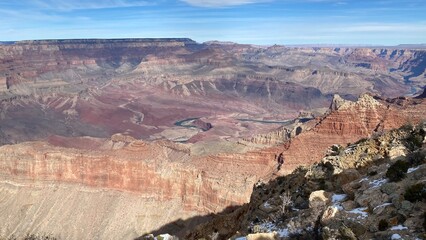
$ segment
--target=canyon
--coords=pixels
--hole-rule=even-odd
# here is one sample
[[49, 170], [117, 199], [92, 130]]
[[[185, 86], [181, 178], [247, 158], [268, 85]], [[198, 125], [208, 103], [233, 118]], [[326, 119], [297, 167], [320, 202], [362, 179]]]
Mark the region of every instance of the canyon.
[[[247, 203], [255, 185], [290, 173], [299, 166], [311, 164], [321, 159], [332, 144], [345, 145], [407, 124], [422, 122], [426, 110], [423, 88], [426, 83], [426, 51], [421, 49], [369, 48], [332, 48], [271, 46], [267, 47], [213, 42], [197, 43], [189, 39], [141, 39], [83, 40], [56, 40], [22, 41], [0, 46], [0, 160], [0, 211], [4, 217], [0, 220], [0, 236], [24, 237], [27, 233], [50, 234], [60, 239], [133, 239], [173, 222], [168, 233], [182, 236], [197, 225], [213, 218], [212, 214]], [[278, 160], [280, 153], [284, 157], [282, 165]]]

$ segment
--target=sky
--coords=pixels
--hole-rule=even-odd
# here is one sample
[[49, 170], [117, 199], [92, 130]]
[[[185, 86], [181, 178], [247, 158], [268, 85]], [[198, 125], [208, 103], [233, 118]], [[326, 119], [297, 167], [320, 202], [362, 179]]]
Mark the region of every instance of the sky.
[[426, 43], [426, 0], [225, 0], [73, 0], [0, 0], [0, 41], [9, 41], [39, 39], [106, 38], [162, 38], [187, 37], [199, 42], [214, 40], [263, 45], [280, 44], [284, 45], [305, 44], [388, 45]]

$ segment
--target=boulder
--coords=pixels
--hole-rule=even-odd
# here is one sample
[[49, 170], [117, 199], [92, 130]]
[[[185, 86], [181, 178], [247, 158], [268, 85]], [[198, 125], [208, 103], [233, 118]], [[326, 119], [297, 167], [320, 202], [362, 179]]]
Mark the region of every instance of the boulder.
[[380, 205], [389, 201], [389, 197], [388, 195], [381, 192], [379, 188], [371, 188], [364, 191], [360, 194], [355, 196], [355, 202], [361, 206], [364, 207], [369, 207], [374, 208]]
[[399, 187], [396, 183], [392, 182], [388, 183], [386, 183], [381, 186], [380, 189], [382, 192], [387, 194], [390, 195], [395, 192], [399, 189]]
[[342, 203], [341, 204], [344, 209], [344, 210], [349, 211], [357, 207], [355, 202], [351, 200], [347, 201], [346, 201]]
[[331, 202], [331, 193], [327, 192], [323, 190], [319, 190], [311, 193], [309, 197], [309, 207], [312, 208], [319, 208], [324, 207]]
[[334, 219], [336, 215], [339, 211], [339, 208], [335, 206], [328, 206], [321, 217], [320, 222], [323, 226], [327, 225]]
[[338, 175], [337, 180], [338, 185], [342, 186], [343, 185], [353, 181], [360, 178], [361, 176], [359, 172], [355, 169], [348, 169], [346, 170], [345, 170], [341, 173]]
[[402, 144], [400, 145], [394, 146], [390, 149], [388, 153], [388, 157], [392, 160], [397, 160], [401, 158], [401, 157], [405, 157], [408, 152], [407, 148], [403, 145]]
[[343, 239], [353, 240], [357, 240], [357, 238], [355, 234], [350, 228], [345, 226], [341, 226], [339, 229], [339, 231]]

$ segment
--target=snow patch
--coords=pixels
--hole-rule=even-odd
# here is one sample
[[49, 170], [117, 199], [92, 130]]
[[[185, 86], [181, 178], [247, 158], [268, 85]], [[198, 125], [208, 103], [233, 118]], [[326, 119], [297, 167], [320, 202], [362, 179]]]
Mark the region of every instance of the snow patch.
[[332, 202], [334, 203], [338, 202], [342, 202], [342, 201], [346, 200], [347, 196], [347, 194], [333, 194], [332, 198]]
[[393, 204], [391, 203], [385, 203], [380, 205], [379, 205], [375, 207], [374, 207], [373, 211], [379, 208], [387, 206]]
[[379, 180], [374, 180], [370, 182], [369, 181], [369, 185], [373, 188], [379, 187], [385, 183], [389, 182], [388, 181], [387, 179], [377, 179]]
[[362, 181], [367, 181], [368, 179], [366, 176], [364, 179], [363, 177], [360, 181], [359, 179], [359, 183], [364, 182]]
[[169, 234], [162, 234], [154, 238], [157, 239], [157, 237], [162, 237], [163, 240], [170, 240], [174, 238]]
[[268, 201], [267, 201], [263, 203], [263, 207], [269, 209], [272, 207], [269, 203]]
[[391, 230], [404, 230], [408, 229], [408, 228], [402, 225], [399, 225], [391, 227], [390, 231]]
[[271, 232], [277, 228], [277, 226], [271, 222], [265, 222], [261, 224], [260, 225], [261, 229], [268, 232]]
[[391, 240], [403, 239], [402, 238], [399, 234], [398, 234], [394, 234], [391, 236]]
[[407, 170], [407, 174], [415, 171], [419, 169], [419, 166], [418, 166], [414, 168], [410, 168]]
[[279, 237], [283, 238], [285, 237], [289, 237], [290, 234], [288, 229], [286, 228], [284, 229], [279, 229], [277, 232], [279, 236]]
[[261, 224], [260, 225], [261, 229], [266, 232], [277, 232], [277, 233], [281, 238], [285, 237], [289, 237], [290, 233], [289, 229], [287, 228], [281, 228], [277, 226], [271, 222], [266, 222]]
[[359, 215], [357, 218], [366, 218], [368, 217], [368, 213], [366, 212], [365, 211], [369, 208], [365, 207], [363, 208], [357, 208], [347, 212], [350, 213], [351, 213]]
[[343, 210], [343, 206], [339, 203], [334, 203], [336, 204], [331, 205], [340, 211]]

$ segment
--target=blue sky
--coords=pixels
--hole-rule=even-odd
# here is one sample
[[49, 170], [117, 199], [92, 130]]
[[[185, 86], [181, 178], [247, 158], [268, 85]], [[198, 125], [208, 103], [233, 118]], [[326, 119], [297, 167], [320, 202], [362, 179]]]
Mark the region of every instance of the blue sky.
[[268, 45], [273, 44], [348, 44], [391, 45], [406, 43], [426, 43], [426, 0], [226, 0], [159, 0], [155, 1], [143, 0], [18, 0], [0, 0], [0, 41], [32, 39], [97, 38], [136, 38], [169, 37], [188, 37], [200, 42], [215, 40]]

